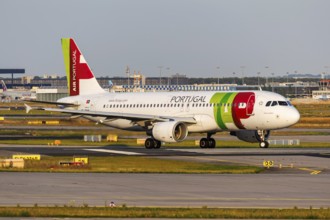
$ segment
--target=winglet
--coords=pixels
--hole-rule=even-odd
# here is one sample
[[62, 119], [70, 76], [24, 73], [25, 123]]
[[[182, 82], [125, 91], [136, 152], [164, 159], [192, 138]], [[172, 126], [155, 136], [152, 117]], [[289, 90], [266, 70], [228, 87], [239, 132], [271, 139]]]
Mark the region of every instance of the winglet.
[[26, 107], [26, 113], [28, 114], [32, 109], [32, 107], [26, 104], [23, 105]]

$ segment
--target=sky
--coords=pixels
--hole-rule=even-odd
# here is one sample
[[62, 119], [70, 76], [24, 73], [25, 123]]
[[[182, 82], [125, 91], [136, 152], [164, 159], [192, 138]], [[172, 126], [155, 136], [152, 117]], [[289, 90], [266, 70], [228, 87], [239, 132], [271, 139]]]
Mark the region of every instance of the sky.
[[130, 67], [131, 72], [138, 71], [147, 76], [160, 76], [160, 70], [163, 77], [178, 73], [189, 77], [229, 77], [256, 76], [259, 71], [261, 76], [284, 76], [287, 72], [304, 74], [309, 73], [318, 74], [330, 71], [330, 1], [326, 0], [92, 0], [58, 0], [54, 1], [36, 0], [0, 0], [0, 68], [26, 68], [26, 75], [58, 74], [65, 77], [64, 65], [60, 41], [62, 37], [73, 37], [96, 76], [125, 76], [126, 65]]

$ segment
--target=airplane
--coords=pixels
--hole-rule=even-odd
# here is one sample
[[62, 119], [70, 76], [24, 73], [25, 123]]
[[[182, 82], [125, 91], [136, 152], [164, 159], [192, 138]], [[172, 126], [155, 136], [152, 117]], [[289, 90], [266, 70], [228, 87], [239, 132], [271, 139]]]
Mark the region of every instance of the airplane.
[[4, 81], [5, 80], [1, 80], [2, 90], [3, 88], [2, 97], [4, 98], [8, 98], [12, 100], [35, 100], [36, 98], [36, 93], [35, 93], [28, 91], [21, 91], [17, 90], [13, 91], [8, 91], [7, 87]]
[[[46, 111], [68, 113], [76, 117], [82, 117], [107, 126], [125, 130], [146, 132], [149, 137], [145, 141], [146, 149], [160, 148], [163, 142], [174, 143], [184, 141], [190, 133], [205, 133], [206, 137], [200, 139], [200, 148], [216, 148], [216, 140], [211, 136], [218, 132], [227, 131], [239, 139], [247, 142], [258, 143], [261, 148], [267, 148], [269, 144], [268, 140], [271, 130], [286, 128], [295, 124], [299, 121], [300, 115], [294, 106], [281, 95], [266, 91], [191, 91], [146, 93], [110, 93], [101, 88], [94, 75], [81, 52], [72, 38], [65, 38], [61, 39], [67, 78], [69, 96], [59, 99], [56, 103], [60, 108], [40, 108]], [[34, 109], [26, 104], [27, 112]]]

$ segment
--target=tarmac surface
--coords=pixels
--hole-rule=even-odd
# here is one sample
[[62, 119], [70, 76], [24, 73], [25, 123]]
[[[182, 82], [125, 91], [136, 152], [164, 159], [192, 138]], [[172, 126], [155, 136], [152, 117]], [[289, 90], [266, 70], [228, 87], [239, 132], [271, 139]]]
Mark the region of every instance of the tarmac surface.
[[52, 206], [65, 204], [74, 206], [86, 204], [90, 206], [104, 206], [113, 201], [118, 205], [137, 206], [184, 207], [218, 207], [265, 208], [269, 207], [282, 208], [292, 208], [296, 206], [300, 208], [319, 207], [328, 208], [330, 203], [330, 174], [315, 175], [305, 174], [265, 174], [231, 175], [193, 174], [119, 174], [97, 173], [22, 173], [7, 172], [1, 173], [0, 184], [0, 206], [11, 205], [15, 207], [18, 203], [22, 206], [35, 204]]
[[92, 173], [42, 173], [4, 172], [0, 173], [0, 206], [32, 205], [76, 205], [103, 206], [113, 201], [118, 205], [126, 204], [127, 206], [198, 207], [205, 206], [209, 207], [272, 208], [291, 208], [295, 207], [304, 208], [325, 208], [330, 207], [330, 148], [271, 148], [265, 149], [253, 148], [225, 149], [221, 148], [211, 149], [189, 148], [168, 148], [147, 150], [141, 147], [117, 146], [96, 147], [86, 146], [49, 147], [51, 146], [0, 145], [0, 156], [9, 156], [14, 153], [38, 153], [44, 155], [64, 155], [68, 156], [77, 155], [102, 156], [122, 155], [154, 157], [167, 159], [196, 161], [208, 163], [222, 164], [224, 163], [262, 166], [264, 160], [274, 161], [274, 166], [259, 174], [232, 175], [192, 174], [130, 174]]
[[[150, 157], [154, 157], [173, 160], [184, 160], [218, 164], [232, 164], [262, 166], [264, 161], [272, 161], [274, 165], [261, 174], [234, 175], [190, 174], [122, 174], [100, 173], [46, 173], [4, 172], [0, 173], [0, 206], [10, 205], [14, 207], [18, 204], [32, 206], [36, 204], [41, 206], [68, 205], [106, 206], [112, 200], [118, 205], [126, 204], [127, 206], [198, 207], [205, 206], [209, 207], [270, 208], [311, 208], [330, 208], [330, 148], [270, 148], [266, 149], [254, 148], [219, 148], [211, 149], [166, 147], [159, 149], [146, 149], [142, 147], [115, 145], [99, 147], [85, 146], [58, 146], [36, 145], [10, 145], [0, 144], [0, 156], [9, 157], [13, 154], [22, 153], [47, 155], [52, 156], [72, 156], [77, 155], [100, 156], [113, 156], [120, 155]], [[273, 139], [297, 139], [308, 142], [330, 142], [330, 135], [306, 135], [304, 136], [288, 136], [284, 137], [274, 136]], [[236, 140], [236, 137], [222, 136], [215, 136], [216, 139]], [[312, 131], [330, 133], [330, 129], [315, 129]], [[289, 131], [306, 131], [303, 129], [286, 130]], [[71, 126], [62, 129], [72, 130]], [[44, 126], [37, 129], [45, 129]]]

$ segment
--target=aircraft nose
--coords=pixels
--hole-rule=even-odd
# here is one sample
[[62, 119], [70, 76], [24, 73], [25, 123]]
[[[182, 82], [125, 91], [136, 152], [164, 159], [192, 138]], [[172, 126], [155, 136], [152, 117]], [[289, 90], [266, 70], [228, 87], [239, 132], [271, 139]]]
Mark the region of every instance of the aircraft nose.
[[288, 112], [287, 110], [287, 115], [286, 120], [288, 124], [288, 126], [291, 126], [295, 124], [299, 121], [300, 117], [300, 112], [299, 114], [298, 110], [293, 107], [294, 108], [291, 108]]

